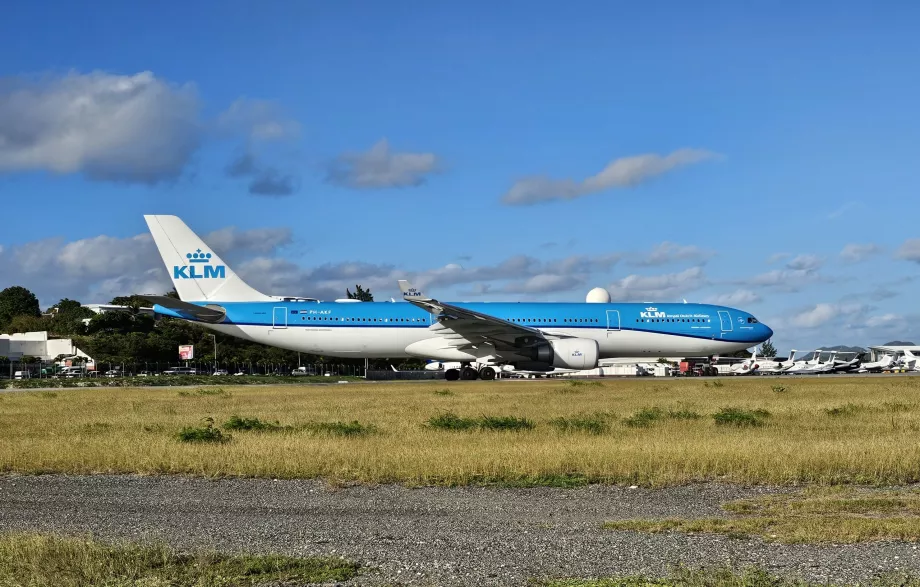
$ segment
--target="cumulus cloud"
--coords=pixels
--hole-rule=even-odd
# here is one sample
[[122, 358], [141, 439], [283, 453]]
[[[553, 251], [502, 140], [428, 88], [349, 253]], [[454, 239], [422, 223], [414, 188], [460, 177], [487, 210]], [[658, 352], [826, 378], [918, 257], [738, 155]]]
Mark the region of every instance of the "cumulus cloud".
[[[243, 141], [250, 146], [262, 142], [294, 138], [299, 132], [299, 124], [283, 115], [278, 106], [270, 101], [239, 99], [215, 119], [202, 119], [201, 102], [193, 84], [174, 84], [147, 71], [131, 75], [120, 75], [96, 71], [83, 74], [75, 72], [41, 77], [0, 77], [0, 172], [47, 171], [60, 174], [82, 174], [89, 180], [146, 184], [150, 185], [175, 180], [185, 172], [200, 147], [209, 139], [226, 138]], [[255, 173], [245, 169], [246, 160], [237, 160], [228, 170], [229, 174], [243, 175]]]
[[612, 301], [660, 301], [677, 300], [687, 293], [704, 287], [708, 282], [702, 267], [692, 267], [678, 273], [665, 274], [648, 276], [644, 275], [630, 275], [619, 280], [608, 287]]
[[200, 143], [199, 99], [193, 85], [173, 85], [147, 72], [126, 76], [95, 72], [83, 75], [73, 73], [63, 76], [32, 79], [19, 77], [0, 79], [0, 171], [45, 170], [60, 174], [83, 173], [90, 179], [154, 184], [161, 181], [174, 179], [180, 175]]
[[681, 245], [666, 241], [656, 246], [648, 253], [642, 256], [637, 260], [632, 263], [640, 266], [657, 266], [664, 265], [676, 262], [684, 262], [689, 261], [698, 263], [707, 261], [715, 254], [711, 251], [705, 250], [693, 245]]
[[707, 299], [707, 303], [734, 307], [747, 305], [757, 303], [761, 301], [761, 297], [756, 292], [746, 289], [738, 289], [733, 292], [712, 296]]
[[286, 116], [278, 103], [267, 100], [240, 98], [234, 102], [223, 112], [217, 118], [216, 125], [218, 130], [230, 136], [243, 135], [254, 141], [275, 141], [296, 138], [300, 133], [300, 123]]
[[[68, 242], [58, 238], [40, 240], [0, 250], [0, 273], [7, 284], [21, 284], [34, 291], [44, 305], [49, 305], [64, 297], [74, 298], [86, 302], [106, 301], [117, 295], [136, 293], [162, 293], [171, 288], [171, 283], [150, 235], [146, 233], [122, 239], [104, 235]], [[203, 240], [225, 259], [243, 259], [256, 254], [269, 254], [292, 241], [289, 228], [269, 228], [246, 230], [229, 227], [207, 234]]]
[[863, 261], [870, 257], [882, 252], [882, 248], [878, 245], [871, 243], [865, 244], [848, 244], [844, 246], [839, 255], [843, 260], [849, 263], [855, 263]]
[[820, 303], [809, 308], [793, 314], [789, 320], [789, 322], [792, 326], [800, 328], [816, 328], [834, 321], [849, 319], [859, 316], [863, 318], [870, 309], [868, 306], [859, 304], [842, 304]]
[[387, 140], [383, 138], [368, 151], [360, 153], [345, 153], [337, 157], [328, 168], [327, 181], [331, 183], [359, 189], [416, 187], [424, 183], [429, 175], [439, 172], [439, 159], [434, 153], [392, 152]]
[[227, 176], [235, 179], [249, 177], [248, 190], [250, 194], [259, 196], [280, 197], [292, 195], [299, 189], [299, 178], [296, 174], [283, 172], [273, 166], [264, 166], [252, 152], [247, 151], [234, 159], [224, 168]]
[[896, 254], [897, 258], [920, 263], [920, 238], [913, 238], [905, 241], [899, 248]]
[[569, 179], [555, 179], [545, 176], [531, 176], [520, 179], [502, 196], [502, 202], [509, 205], [529, 205], [552, 200], [569, 200], [610, 189], [635, 186], [676, 168], [709, 160], [718, 156], [714, 153], [698, 149], [681, 149], [664, 156], [656, 154], [645, 154], [615, 159], [597, 174], [580, 181]]
[[790, 260], [786, 265], [787, 268], [793, 271], [803, 271], [810, 272], [817, 271], [823, 264], [823, 259], [811, 254], [801, 254]]

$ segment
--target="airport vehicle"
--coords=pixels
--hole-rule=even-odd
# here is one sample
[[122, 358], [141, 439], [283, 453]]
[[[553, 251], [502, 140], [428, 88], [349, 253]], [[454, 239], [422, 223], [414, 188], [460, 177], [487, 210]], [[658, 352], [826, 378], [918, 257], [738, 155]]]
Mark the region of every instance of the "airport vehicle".
[[[748, 312], [728, 307], [701, 304], [506, 303], [442, 303], [400, 279], [399, 283], [406, 303], [386, 302], [348, 303], [292, 300], [263, 294], [248, 285], [176, 216], [145, 216], [148, 226], [178, 293], [180, 300], [162, 296], [143, 296], [155, 304], [154, 310], [159, 314], [192, 321], [219, 332], [273, 346], [327, 356], [369, 358], [415, 357], [463, 363], [463, 367], [444, 374], [449, 379], [494, 379], [497, 367], [508, 364], [523, 370], [547, 371], [554, 368], [581, 370], [595, 368], [601, 359], [622, 356], [648, 357], [728, 354], [760, 343], [770, 338], [774, 332]], [[478, 370], [473, 365], [487, 365]]]

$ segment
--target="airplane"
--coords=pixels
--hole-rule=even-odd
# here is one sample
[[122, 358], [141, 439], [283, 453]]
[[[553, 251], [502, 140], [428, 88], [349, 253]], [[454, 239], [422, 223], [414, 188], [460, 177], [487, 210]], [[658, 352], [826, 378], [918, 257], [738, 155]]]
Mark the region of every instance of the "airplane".
[[445, 303], [429, 297], [403, 280], [398, 281], [405, 301], [344, 303], [265, 295], [246, 283], [177, 216], [149, 215], [144, 217], [180, 299], [163, 296], [142, 296], [154, 303], [155, 313], [194, 322], [218, 332], [272, 346], [326, 356], [357, 358], [418, 358], [461, 363], [463, 368], [445, 371], [447, 380], [493, 379], [504, 364], [523, 370], [548, 371], [554, 368], [582, 370], [596, 368], [600, 359], [621, 357], [700, 356], [731, 353], [765, 342], [774, 332], [748, 312], [724, 306], [671, 303], [532, 303], [478, 302]]
[[795, 364], [795, 355], [798, 350], [792, 349], [789, 357], [783, 361], [774, 361], [776, 360], [765, 361], [760, 364], [760, 372], [764, 374], [779, 374], [784, 372], [790, 368]]
[[821, 351], [817, 351], [817, 362], [800, 369], [793, 371], [788, 371], [793, 374], [821, 374], [834, 372], [836, 364], [835, 359], [838, 351], [830, 351], [829, 357], [827, 361], [823, 362], [820, 361], [820, 357]]
[[899, 362], [893, 354], [885, 354], [879, 361], [862, 363], [858, 371], [860, 373], [871, 373], [880, 372], [887, 369], [893, 369], [897, 367]]

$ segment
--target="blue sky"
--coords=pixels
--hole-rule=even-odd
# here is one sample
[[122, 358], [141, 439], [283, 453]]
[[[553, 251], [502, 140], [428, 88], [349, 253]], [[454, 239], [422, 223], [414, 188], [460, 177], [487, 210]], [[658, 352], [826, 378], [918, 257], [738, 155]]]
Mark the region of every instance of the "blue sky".
[[97, 303], [116, 294], [160, 288], [166, 277], [146, 235], [143, 213], [178, 214], [228, 256], [253, 285], [270, 293], [335, 297], [346, 284], [368, 283], [380, 299], [397, 294], [395, 278], [409, 275], [440, 298], [579, 301], [592, 286], [607, 287], [616, 299], [720, 301], [752, 311], [776, 330], [780, 349], [842, 343], [869, 345], [897, 338], [918, 339], [920, 244], [916, 215], [920, 87], [915, 74], [920, 47], [915, 28], [920, 9], [907, 2], [715, 3], [507, 2], [502, 3], [238, 2], [93, 3], [93, 11], [72, 2], [11, 4], [0, 23], [4, 49], [0, 64], [0, 288], [17, 282], [34, 289], [47, 305], [64, 296]]

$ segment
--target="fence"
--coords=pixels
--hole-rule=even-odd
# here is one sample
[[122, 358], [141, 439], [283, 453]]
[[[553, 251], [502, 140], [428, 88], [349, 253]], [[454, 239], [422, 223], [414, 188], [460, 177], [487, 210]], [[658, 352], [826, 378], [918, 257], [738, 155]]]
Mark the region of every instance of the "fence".
[[[187, 361], [180, 364], [165, 362], [149, 362], [119, 363], [95, 362], [95, 370], [84, 370], [75, 376], [86, 377], [96, 377], [109, 375], [122, 376], [154, 375], [170, 369], [179, 367], [195, 369], [197, 374], [210, 375], [221, 369], [230, 375], [240, 374], [249, 375], [291, 375], [293, 370], [298, 368], [297, 364], [266, 362], [244, 362], [218, 361], [217, 363], [204, 361]], [[25, 363], [17, 361], [0, 363], [0, 378], [42, 378], [58, 376], [62, 369], [49, 362], [40, 362]], [[364, 365], [355, 365], [331, 363], [303, 364], [303, 374], [318, 376], [342, 376], [365, 377]]]

